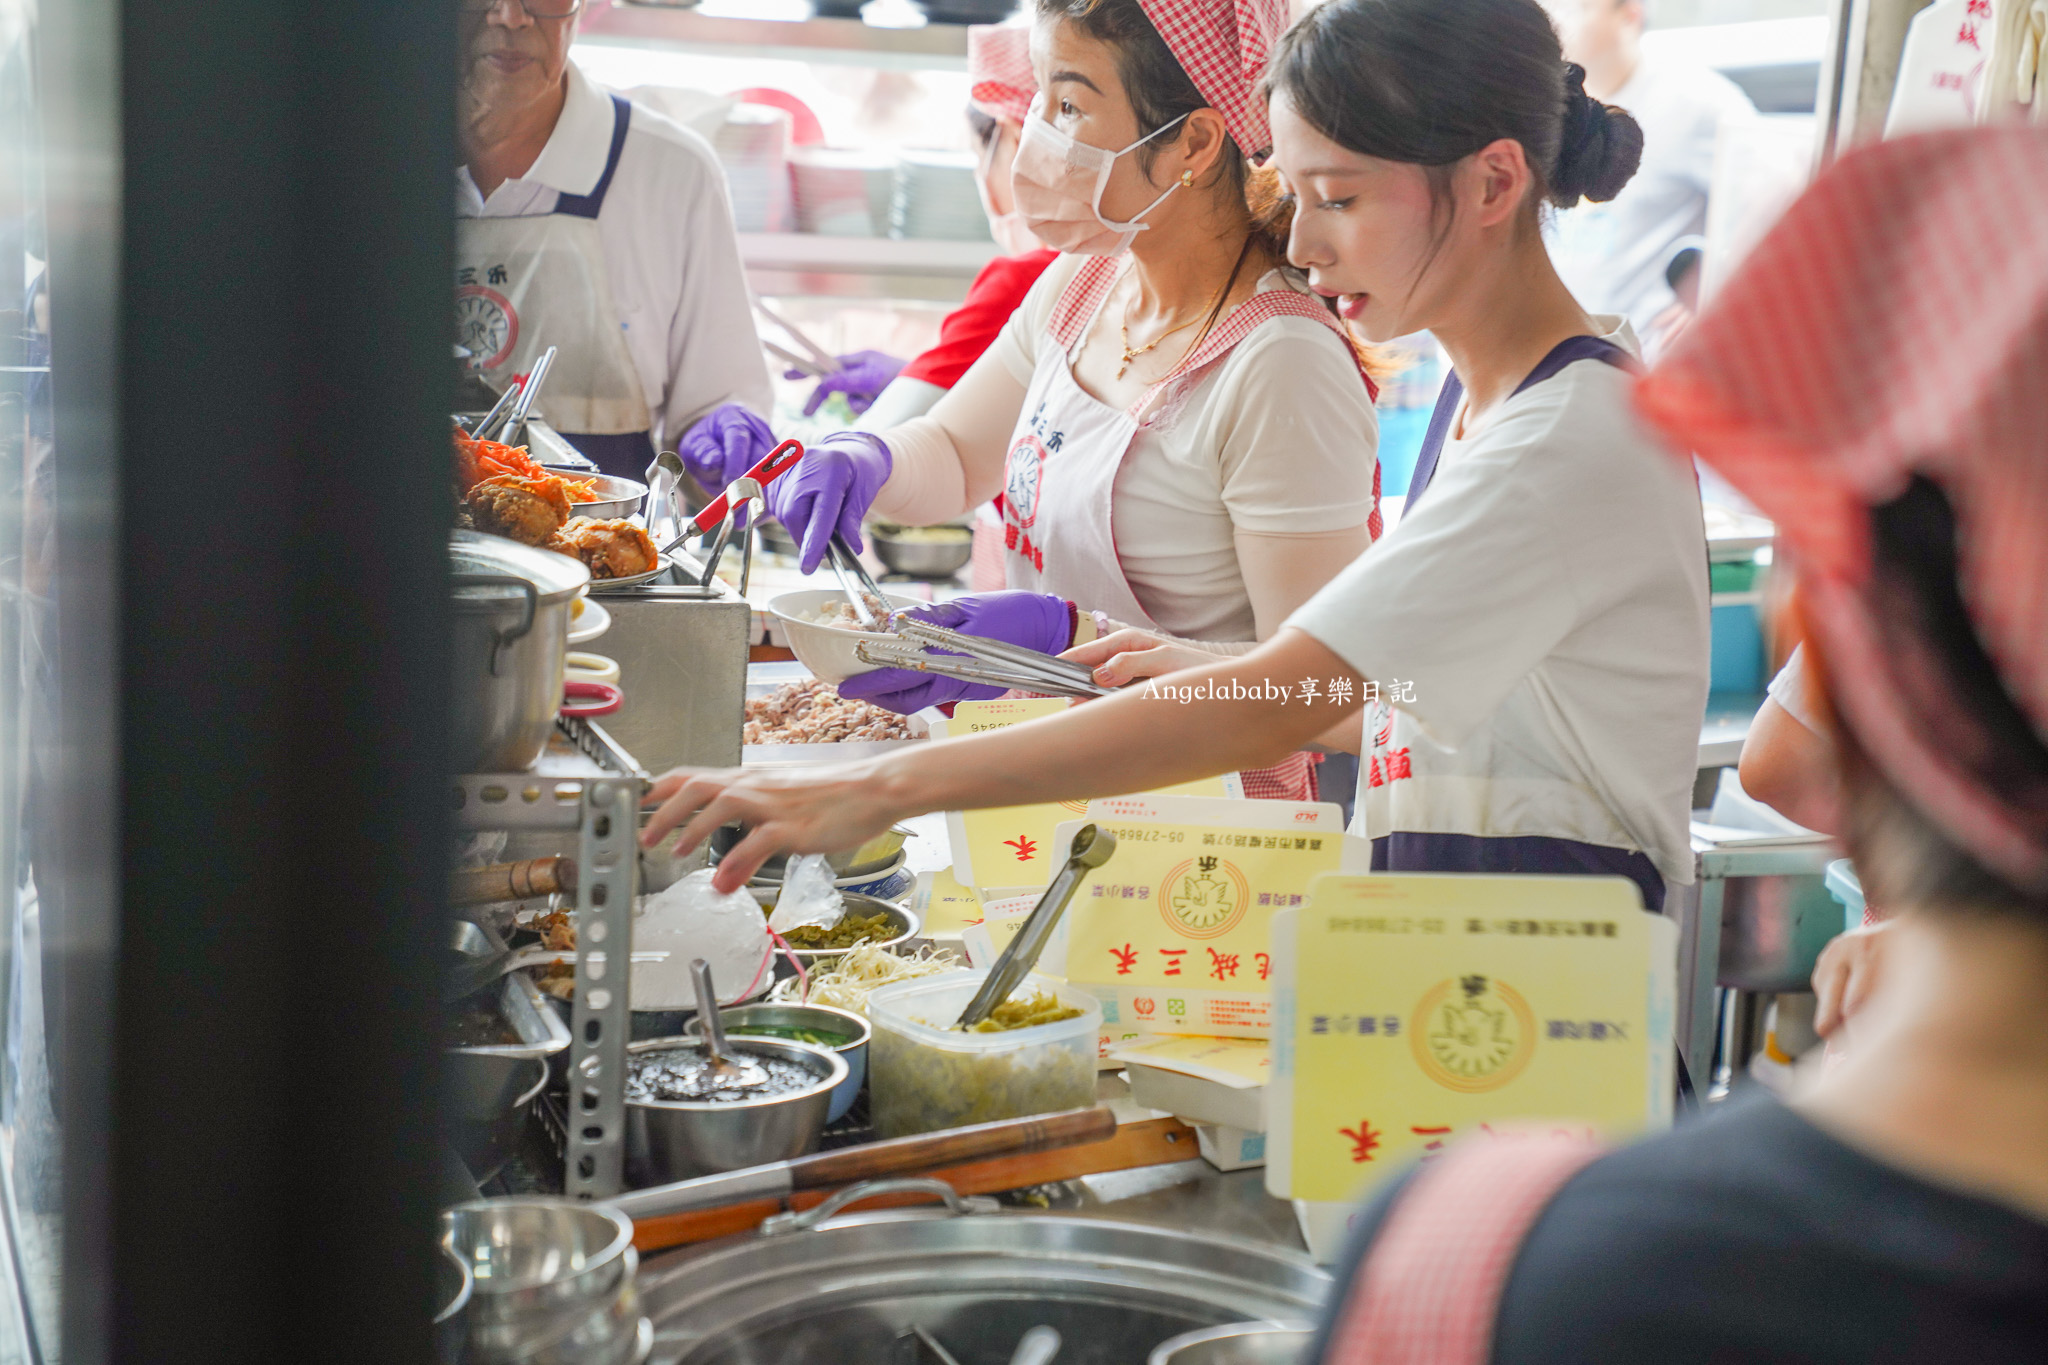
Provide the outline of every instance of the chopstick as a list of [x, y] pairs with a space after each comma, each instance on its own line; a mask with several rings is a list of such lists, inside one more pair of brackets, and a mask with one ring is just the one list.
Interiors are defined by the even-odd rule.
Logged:
[[821, 348], [798, 327], [774, 311], [756, 295], [754, 305], [760, 314], [781, 329], [804, 350], [823, 373], [833, 373], [842, 368], [838, 359]]
[[765, 338], [760, 338], [763, 348], [792, 368], [811, 378], [821, 378], [829, 372], [820, 368], [817, 363], [777, 343]]

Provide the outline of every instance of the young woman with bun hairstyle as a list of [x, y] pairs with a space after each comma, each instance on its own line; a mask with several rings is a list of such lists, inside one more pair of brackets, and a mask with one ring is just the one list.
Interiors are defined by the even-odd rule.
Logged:
[[1437, 415], [1434, 469], [1422, 471], [1403, 520], [1250, 654], [1225, 660], [1154, 635], [1124, 630], [1072, 651], [1111, 682], [1183, 670], [1040, 722], [833, 770], [669, 773], [654, 787], [650, 842], [681, 826], [686, 848], [733, 819], [751, 832], [718, 866], [719, 883], [737, 885], [773, 851], [847, 848], [912, 812], [1019, 804], [1148, 789], [1232, 769], [1259, 768], [1334, 730], [1366, 728], [1358, 831], [1374, 839], [1376, 864], [1394, 870], [1622, 875], [1653, 909], [1692, 872], [1686, 821], [1707, 684], [1708, 590], [1704, 534], [1694, 479], [1651, 445], [1629, 412], [1633, 339], [1619, 321], [1585, 316], [1550, 269], [1539, 230], [1544, 205], [1624, 184], [1638, 148], [1631, 120], [1586, 99], [1537, 0], [1329, 0], [1277, 44], [1270, 68], [1274, 166], [1294, 200], [1289, 260], [1370, 341], [1432, 329], [1458, 370]]
[[1853, 1021], [1847, 1058], [1802, 1072], [1786, 1100], [1758, 1090], [1666, 1133], [1612, 1151], [1548, 1128], [1462, 1142], [1389, 1183], [1364, 1211], [1310, 1365], [1920, 1365], [2029, 1365], [2048, 1359], [2048, 1036], [2039, 1023], [2048, 987], [2048, 525], [2048, 267], [2036, 226], [2048, 216], [2048, 142], [2036, 128], [1982, 128], [1879, 143], [1836, 161], [1753, 250], [1698, 323], [1635, 391], [1636, 405], [1682, 461], [1695, 452], [1777, 524], [1779, 564], [1797, 574], [1792, 606], [1804, 628], [1814, 718], [1838, 756], [1843, 835], [1866, 892], [1892, 911], [1874, 987]]

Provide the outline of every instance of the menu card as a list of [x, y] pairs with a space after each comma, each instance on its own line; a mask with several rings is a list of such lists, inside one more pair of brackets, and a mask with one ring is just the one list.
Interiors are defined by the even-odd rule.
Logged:
[[1534, 1124], [1618, 1137], [1669, 1125], [1672, 1101], [1677, 925], [1641, 909], [1637, 889], [1623, 878], [1388, 875], [1317, 877], [1306, 905], [1273, 918], [1279, 1004], [1269, 1101], [1268, 1189], [1277, 1196], [1314, 1201], [1353, 1201], [1418, 1157], [1429, 1160], [1462, 1134]]

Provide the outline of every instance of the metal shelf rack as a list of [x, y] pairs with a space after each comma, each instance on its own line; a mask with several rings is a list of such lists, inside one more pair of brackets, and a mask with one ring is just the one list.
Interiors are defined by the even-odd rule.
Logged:
[[455, 779], [455, 825], [462, 830], [578, 830], [576, 999], [573, 1007], [564, 1185], [566, 1194], [581, 1199], [607, 1198], [623, 1189], [624, 1097], [630, 1018], [629, 969], [607, 982], [609, 963], [630, 963], [634, 911], [638, 890], [638, 807], [649, 778], [636, 761], [594, 722], [564, 718], [539, 761], [524, 773], [463, 775]]
[[[658, 0], [614, 0], [609, 4], [592, 4], [581, 23], [581, 34], [610, 41], [625, 40], [673, 50], [722, 56], [824, 62], [897, 70], [966, 71], [966, 30], [958, 24], [930, 23], [917, 27], [880, 27], [855, 18], [809, 17], [809, 5], [771, 6], [792, 17], [766, 18], [742, 15], [733, 0], [708, 5], [663, 3]], [[758, 12], [763, 7], [755, 2], [747, 7]]]

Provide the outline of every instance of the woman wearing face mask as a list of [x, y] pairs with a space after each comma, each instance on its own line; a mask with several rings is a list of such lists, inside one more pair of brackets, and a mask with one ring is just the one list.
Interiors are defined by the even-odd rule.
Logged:
[[[736, 885], [772, 851], [849, 848], [908, 812], [1045, 801], [1148, 788], [1274, 761], [1342, 720], [1368, 719], [1358, 822], [1386, 870], [1626, 875], [1656, 909], [1667, 883], [1691, 880], [1688, 810], [1708, 675], [1708, 586], [1698, 489], [1632, 422], [1626, 324], [1580, 311], [1550, 265], [1539, 228], [1542, 205], [1614, 193], [1631, 171], [1640, 141], [1627, 115], [1586, 98], [1537, 0], [1328, 0], [1282, 40], [1270, 74], [1276, 167], [1297, 198], [1291, 257], [1371, 340], [1430, 329], [1452, 357], [1458, 378], [1437, 416], [1436, 466], [1394, 532], [1325, 587], [1258, 650], [1002, 732], [803, 777], [677, 772], [661, 780], [650, 840], [686, 821], [685, 846], [735, 818], [752, 832], [719, 866], [719, 881]], [[1337, 680], [1347, 699], [1301, 697], [1299, 679]], [[1400, 690], [1366, 706], [1366, 683]]]
[[[1042, 241], [1069, 254], [1046, 272], [991, 349], [926, 417], [877, 433], [828, 438], [770, 490], [771, 508], [801, 541], [803, 568], [816, 568], [835, 529], [857, 546], [866, 513], [913, 525], [944, 521], [1003, 494], [1008, 591], [962, 599], [917, 613], [945, 626], [1055, 653], [1116, 622], [1248, 649], [1368, 546], [1378, 530], [1373, 389], [1341, 324], [1282, 267], [1282, 236], [1249, 205], [1247, 151], [1263, 151], [1270, 134], [1254, 82], [1285, 13], [1280, 0], [1040, 0], [1032, 53], [1042, 95], [1023, 128], [1012, 177], [1018, 210]], [[839, 691], [903, 711], [998, 690], [887, 669], [845, 681]], [[1288, 771], [1253, 789], [1269, 795], [1309, 795], [1309, 764], [1290, 759]]]
[[[847, 388], [861, 430], [883, 431], [926, 413], [983, 355], [1057, 254], [1037, 241], [1015, 207], [1010, 173], [1036, 87], [1029, 53], [1030, 28], [1020, 25], [968, 27], [968, 63], [971, 87], [968, 117], [980, 149], [976, 186], [994, 238], [1004, 253], [982, 269], [970, 286], [964, 303], [943, 320], [938, 343], [875, 387], [873, 378], [826, 376], [806, 411], [814, 411], [823, 394]], [[869, 374], [884, 374], [891, 358], [868, 359]]]

